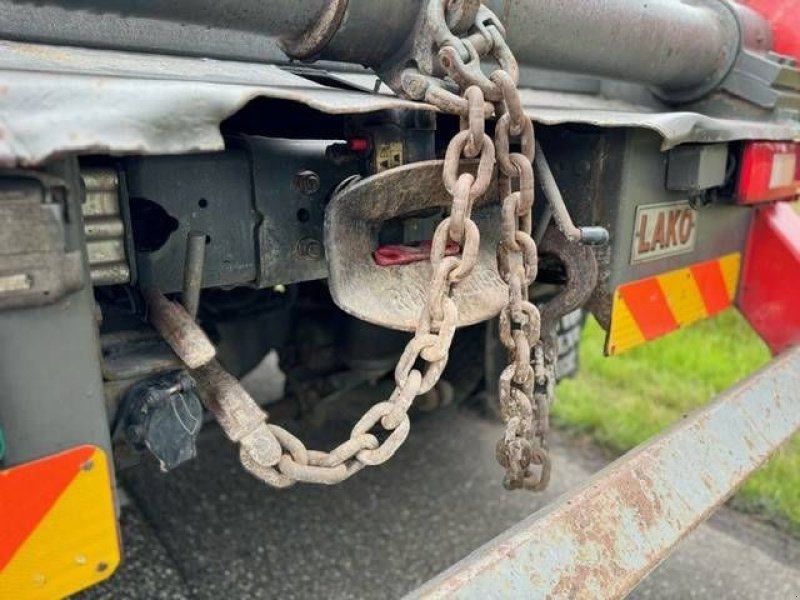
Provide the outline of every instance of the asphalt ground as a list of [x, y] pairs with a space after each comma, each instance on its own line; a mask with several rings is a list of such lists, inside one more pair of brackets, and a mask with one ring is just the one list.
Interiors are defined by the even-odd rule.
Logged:
[[[303, 598], [350, 599], [391, 598], [403, 595], [601, 468], [609, 460], [597, 448], [558, 431], [553, 437], [554, 475], [550, 489], [542, 494], [504, 491], [501, 486], [502, 470], [494, 460], [494, 447], [502, 427], [464, 408], [448, 407], [414, 418], [410, 437], [391, 461], [380, 467], [366, 469], [346, 483], [331, 487], [300, 485], [285, 491], [272, 490], [240, 469], [235, 449], [214, 426], [200, 435], [199, 458], [166, 475], [149, 459], [120, 476], [131, 501], [121, 515], [125, 562], [109, 581], [83, 594], [82, 598], [134, 599]], [[800, 599], [800, 540], [725, 507], [695, 531], [632, 593], [631, 598]], [[346, 437], [358, 409], [380, 398], [386, 388], [351, 393], [352, 410], [327, 426], [324, 435], [298, 431], [327, 448]], [[274, 397], [277, 385], [272, 371], [262, 372], [248, 383], [255, 397]]]

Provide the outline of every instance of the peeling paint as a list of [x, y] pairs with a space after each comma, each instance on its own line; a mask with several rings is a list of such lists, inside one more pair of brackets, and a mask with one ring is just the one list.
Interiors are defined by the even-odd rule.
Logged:
[[719, 507], [734, 489], [800, 427], [800, 347], [779, 356], [772, 363], [707, 406], [608, 466], [583, 486], [515, 526], [417, 590], [408, 598], [461, 598], [478, 599], [497, 597], [497, 590], [511, 584], [513, 597], [542, 598], [623, 598], [670, 553], [679, 542]]
[[[6, 140], [0, 143], [0, 165], [37, 165], [53, 155], [66, 153], [167, 154], [222, 150], [223, 140], [219, 130], [220, 123], [257, 97], [291, 100], [328, 114], [356, 114], [396, 108], [434, 109], [427, 105], [407, 101], [391, 95], [359, 91], [374, 83], [374, 76], [339, 72], [335, 77], [354, 86], [350, 89], [326, 87], [273, 65], [21, 43], [0, 40], [0, 95], [0, 130], [4, 130]], [[798, 123], [719, 119], [689, 112], [652, 113], [652, 109], [591, 95], [524, 89], [521, 93], [526, 114], [536, 122], [548, 125], [578, 123], [604, 127], [635, 127], [653, 130], [663, 138], [662, 149], [689, 142], [715, 142], [744, 139], [785, 139], [800, 136]]]

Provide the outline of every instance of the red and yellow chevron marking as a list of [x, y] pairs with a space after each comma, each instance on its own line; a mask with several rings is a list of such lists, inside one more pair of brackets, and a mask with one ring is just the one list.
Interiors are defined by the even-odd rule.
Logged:
[[120, 557], [118, 532], [109, 469], [105, 453], [99, 448], [87, 445], [78, 447], [34, 461], [0, 471], [0, 598], [20, 600], [61, 598], [109, 577], [119, 564]]
[[621, 285], [615, 292], [613, 300], [611, 322], [606, 342], [606, 354], [611, 355], [617, 354], [699, 320], [713, 315], [730, 306], [735, 298], [740, 268], [740, 253], [733, 253], [720, 258]]

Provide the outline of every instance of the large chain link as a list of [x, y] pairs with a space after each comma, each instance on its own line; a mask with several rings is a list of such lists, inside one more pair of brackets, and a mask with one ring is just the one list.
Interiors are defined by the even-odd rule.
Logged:
[[[517, 86], [519, 69], [500, 31], [494, 26], [479, 28], [485, 54], [491, 54], [500, 66], [487, 77], [481, 70], [480, 57], [470, 40], [461, 40], [468, 51], [469, 61], [464, 63], [459, 52], [450, 45], [440, 49], [440, 61], [450, 78], [465, 90], [468, 107], [465, 114], [461, 107], [461, 136], [467, 135], [464, 154], [468, 157], [487, 144], [483, 139], [484, 98], [492, 102], [497, 119], [494, 139], [501, 204], [501, 237], [497, 249], [498, 274], [509, 287], [508, 302], [499, 315], [499, 336], [509, 355], [509, 363], [499, 377], [499, 399], [502, 418], [505, 422], [505, 432], [496, 449], [498, 461], [506, 470], [504, 485], [507, 489], [543, 490], [548, 484], [551, 464], [547, 449], [548, 413], [554, 385], [554, 362], [540, 339], [541, 320], [538, 309], [529, 299], [529, 287], [536, 277], [538, 265], [537, 247], [531, 235], [534, 194], [533, 162], [535, 147], [533, 124], [524, 113]], [[438, 103], [440, 109], [453, 109], [457, 102]], [[518, 141], [519, 152], [511, 152], [512, 137]], [[428, 94], [435, 101], [437, 94]]]

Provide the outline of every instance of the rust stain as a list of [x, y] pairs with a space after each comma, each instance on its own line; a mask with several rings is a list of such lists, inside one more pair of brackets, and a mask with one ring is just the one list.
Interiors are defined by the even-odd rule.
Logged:
[[[527, 563], [527, 552], [519, 552], [515, 568], [525, 568], [532, 586], [527, 588], [547, 598], [573, 598], [618, 597], [631, 590], [655, 564], [672, 550], [677, 542], [697, 528], [724, 499], [725, 486], [734, 486], [761, 461], [759, 431], [745, 415], [757, 409], [760, 415], [772, 408], [772, 417], [777, 421], [779, 416], [767, 390], [765, 399], [746, 403], [747, 412], [740, 409], [740, 398], [751, 385], [722, 398], [729, 404], [717, 403], [684, 424], [675, 432], [652, 442], [631, 456], [620, 460], [587, 486], [575, 491], [556, 508], [527, 527], [525, 538], [513, 543], [514, 551], [528, 548], [548, 564], [546, 572], [540, 561]], [[748, 449], [748, 469], [743, 469], [726, 460], [726, 454], [735, 455], [733, 449], [718, 443], [716, 431], [727, 426], [736, 431], [746, 424], [751, 429], [740, 437], [740, 450]], [[709, 462], [688, 452], [694, 446], [685, 444], [687, 434], [696, 442], [715, 449], [708, 456]], [[512, 552], [505, 539], [499, 552], [492, 551], [492, 565], [481, 565], [490, 572]], [[796, 421], [763, 424], [766, 431], [770, 424], [784, 435], [790, 435], [797, 425]], [[682, 470], [691, 474], [678, 486], [668, 478]], [[568, 556], [556, 563], [549, 549], [554, 547]], [[476, 574], [463, 571], [460, 583], [467, 583]], [[774, 377], [786, 374], [774, 369], [768, 375]], [[675, 447], [685, 450], [676, 455]], [[794, 356], [800, 361], [800, 349]]]
[[713, 491], [715, 488], [714, 481], [707, 475], [709, 474], [704, 473], [701, 477], [701, 479], [703, 483], [708, 490]]
[[[615, 588], [614, 581], [626, 576], [626, 571], [614, 561], [618, 539], [617, 535], [622, 525], [618, 504], [609, 502], [609, 498], [602, 493], [603, 487], [593, 486], [584, 492], [588, 502], [576, 502], [558, 523], [565, 532], [578, 545], [600, 555], [600, 560], [589, 563], [578, 562], [563, 571], [548, 598], [587, 598], [594, 597], [597, 590]], [[614, 489], [619, 492], [623, 488], [638, 484], [622, 477], [615, 482]]]
[[53, 47], [36, 45], [16, 45], [14, 51], [15, 53], [28, 56], [65, 63], [71, 63], [71, 53]]

